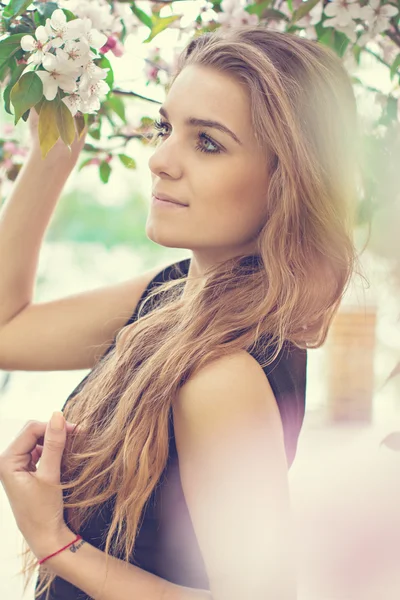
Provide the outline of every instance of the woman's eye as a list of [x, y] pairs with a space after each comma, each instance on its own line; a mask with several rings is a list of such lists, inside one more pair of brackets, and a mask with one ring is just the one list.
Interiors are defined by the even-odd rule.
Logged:
[[[196, 146], [196, 150], [210, 154], [217, 154], [221, 152], [221, 151], [217, 144], [204, 132], [199, 132], [198, 139], [202, 142], [207, 142], [205, 143], [210, 144], [215, 148], [213, 150], [206, 149], [200, 142]], [[168, 123], [164, 121], [159, 120], [155, 120], [154, 125], [155, 137], [157, 139], [164, 137], [165, 132], [165, 128], [168, 127]]]
[[202, 147], [199, 143], [196, 147], [197, 150], [203, 151], [207, 153], [214, 154], [220, 153], [220, 151], [218, 147], [204, 132], [200, 132], [199, 134], [199, 138], [204, 142], [207, 144], [212, 144], [210, 145], [214, 146], [215, 150], [206, 150], [203, 145]]
[[164, 129], [167, 125], [167, 123], [159, 120], [155, 120], [154, 123], [154, 130], [159, 131], [163, 131]]

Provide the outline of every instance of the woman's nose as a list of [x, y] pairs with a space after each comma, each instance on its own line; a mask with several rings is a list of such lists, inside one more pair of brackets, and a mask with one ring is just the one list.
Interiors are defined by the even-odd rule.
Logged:
[[177, 139], [170, 135], [167, 139], [163, 139], [159, 142], [159, 146], [154, 151], [147, 162], [150, 169], [155, 175], [159, 175], [161, 173], [167, 173], [174, 177], [179, 176], [181, 168], [182, 151], [178, 147]]

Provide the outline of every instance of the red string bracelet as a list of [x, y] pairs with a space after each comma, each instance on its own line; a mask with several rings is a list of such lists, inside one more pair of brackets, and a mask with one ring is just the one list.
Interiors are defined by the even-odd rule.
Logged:
[[39, 561], [38, 562], [39, 566], [41, 564], [50, 558], [58, 554], [82, 538], [80, 535], [76, 535], [78, 536], [71, 542], [62, 548], [50, 555], [44, 558]]

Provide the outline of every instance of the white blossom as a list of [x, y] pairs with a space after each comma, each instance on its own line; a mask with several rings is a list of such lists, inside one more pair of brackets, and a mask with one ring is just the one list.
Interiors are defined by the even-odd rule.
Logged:
[[244, 8], [245, 4], [245, 0], [223, 0], [220, 4], [221, 9], [226, 13], [232, 13], [238, 8]]
[[31, 35], [26, 35], [22, 37], [20, 43], [23, 50], [26, 51], [32, 52], [28, 59], [27, 63], [41, 64], [44, 56], [52, 47], [52, 43], [46, 30], [44, 26], [39, 26], [35, 31], [35, 35], [36, 39]]
[[[312, 8], [305, 16], [298, 20], [295, 24], [299, 27], [304, 28], [307, 38], [312, 39], [317, 39], [317, 34], [314, 26], [321, 21], [322, 17], [323, 9], [323, 4], [324, 3], [320, 2]], [[301, 1], [296, 4], [300, 5]]]
[[91, 81], [94, 80], [105, 79], [109, 70], [108, 68], [102, 68], [97, 65], [92, 61], [84, 64], [81, 70], [80, 88], [85, 88], [89, 86]]
[[43, 66], [46, 71], [40, 70], [36, 71], [37, 75], [41, 78], [43, 85], [43, 91], [45, 98], [49, 101], [53, 100], [55, 97], [59, 88], [66, 92], [71, 93], [75, 91], [77, 87], [77, 77], [80, 73], [75, 68], [68, 66], [68, 63], [58, 57], [51, 54], [46, 54], [43, 59]]
[[129, 3], [114, 1], [112, 7], [107, 0], [59, 0], [59, 5], [72, 11], [77, 17], [84, 18], [86, 17], [90, 19], [93, 27], [108, 37], [114, 34], [121, 34], [123, 29], [122, 20], [127, 32], [130, 33], [136, 30], [140, 24], [139, 19], [134, 14], [131, 9]]
[[385, 31], [389, 28], [389, 19], [399, 12], [397, 8], [391, 4], [382, 5], [380, 0], [370, 0], [368, 4], [361, 8], [362, 18], [366, 20], [371, 29], [378, 33]]
[[333, 17], [328, 20], [325, 20], [323, 24], [326, 27], [345, 28], [349, 26], [355, 26], [354, 21], [353, 20], [361, 17], [361, 8], [357, 0], [333, 0], [323, 9], [327, 17]]
[[[161, 56], [160, 52], [161, 48], [157, 46], [150, 49], [144, 62], [145, 62], [143, 71], [145, 76], [147, 80], [154, 82], [159, 81], [160, 70], [169, 73], [171, 72], [170, 66]], [[175, 69], [177, 64], [174, 64]]]
[[105, 0], [98, 0], [94, 1], [90, 0], [60, 0], [59, 4], [64, 7], [69, 9], [78, 17], [82, 19], [89, 18], [94, 28], [103, 33], [112, 33], [114, 17], [112, 14], [112, 9], [109, 3]]
[[230, 20], [229, 25], [233, 27], [243, 25], [252, 25], [254, 26], [258, 24], [259, 20], [258, 16], [255, 14], [250, 14], [246, 11], [241, 8], [238, 8], [233, 12]]
[[93, 57], [95, 57], [94, 53], [90, 51], [89, 45], [86, 39], [84, 38], [79, 41], [69, 40], [65, 43], [63, 48], [58, 48], [56, 51], [57, 56], [62, 60], [69, 62], [71, 66], [73, 65], [77, 67], [83, 66], [90, 62]]
[[377, 42], [382, 51], [382, 56], [385, 61], [391, 64], [394, 60], [398, 52], [398, 47], [396, 43], [389, 38], [385, 36], [380, 36], [377, 40]]
[[366, 22], [365, 30], [357, 41], [358, 46], [365, 46], [368, 42], [377, 37], [381, 33], [389, 28], [390, 24], [390, 18], [399, 12], [397, 8], [390, 4], [381, 5], [379, 0], [370, 0], [369, 5], [362, 7], [362, 17]]
[[51, 18], [47, 18], [45, 27], [48, 35], [52, 37], [52, 41], [53, 47], [60, 47], [68, 40], [72, 40], [79, 37], [78, 28], [80, 24], [78, 19], [67, 22], [65, 13], [60, 9], [56, 9], [52, 14]]
[[220, 25], [227, 27], [234, 27], [240, 25], [257, 25], [259, 20], [257, 15], [251, 15], [246, 11], [244, 10], [246, 3], [241, 0], [222, 0], [220, 5], [222, 12], [218, 13], [217, 18]]
[[353, 43], [357, 42], [356, 25], [355, 19], [361, 18], [361, 8], [357, 0], [332, 0], [324, 9], [325, 14], [329, 17], [333, 17], [325, 20], [322, 24], [325, 27], [333, 27], [339, 31], [343, 32], [349, 39]]
[[202, 23], [208, 24], [212, 21], [217, 21], [217, 14], [213, 8], [213, 3], [208, 0], [198, 0], [199, 9], [198, 9], [201, 16]]
[[113, 14], [115, 17], [114, 22], [112, 28], [112, 33], [120, 33], [122, 30], [122, 20], [124, 25], [127, 32], [130, 33], [137, 31], [140, 24], [138, 17], [132, 12], [131, 8], [128, 3], [115, 1], [113, 7]]
[[374, 30], [374, 28], [370, 26], [370, 27], [367, 26], [361, 36], [358, 38], [357, 43], [358, 46], [364, 46], [378, 35], [378, 32]]
[[104, 80], [109, 70], [101, 68], [93, 62], [97, 55], [93, 50], [99, 50], [103, 53], [110, 49], [120, 53], [122, 46], [118, 40], [118, 35], [122, 30], [122, 19], [126, 28], [131, 16], [131, 24], [137, 26], [138, 20], [124, 3], [115, 2], [112, 8], [106, 0], [59, 0], [59, 5], [72, 11], [78, 18], [69, 21], [61, 8], [57, 8], [47, 20], [45, 25], [37, 28], [35, 36], [27, 35], [21, 39], [21, 48], [32, 53], [28, 60], [44, 67], [36, 71], [42, 81], [44, 97], [49, 101], [55, 98], [59, 89], [66, 93], [62, 100], [73, 116], [79, 111], [85, 113], [93, 113], [99, 110], [103, 97], [111, 89]]
[[109, 90], [110, 89], [108, 85], [104, 80], [109, 69], [103, 69], [92, 63], [88, 63], [83, 69], [83, 73], [80, 79], [79, 84], [78, 92], [81, 99], [81, 110], [86, 113], [96, 112], [100, 107], [100, 101]]
[[82, 100], [79, 94], [75, 92], [73, 93], [68, 95], [63, 98], [62, 99], [62, 100], [70, 111], [73, 117], [76, 113], [83, 108], [82, 104]]
[[92, 27], [92, 21], [88, 18], [84, 18], [80, 21], [82, 22], [81, 27], [82, 36], [84, 36], [88, 41], [90, 46], [95, 49], [99, 49], [105, 45], [107, 41], [107, 36], [96, 29]]
[[99, 110], [100, 106], [100, 101], [109, 90], [110, 89], [108, 85], [104, 80], [100, 79], [93, 79], [86, 84], [80, 83], [79, 88], [79, 93], [83, 107], [84, 112], [90, 113]]

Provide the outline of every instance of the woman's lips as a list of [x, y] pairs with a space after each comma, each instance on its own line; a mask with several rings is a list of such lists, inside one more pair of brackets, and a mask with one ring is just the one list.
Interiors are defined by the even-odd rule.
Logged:
[[168, 206], [172, 208], [172, 207], [181, 208], [185, 208], [188, 206], [175, 202], [159, 199], [159, 198], [153, 195], [152, 196], [152, 204], [158, 206], [162, 206], [166, 207]]

